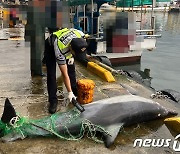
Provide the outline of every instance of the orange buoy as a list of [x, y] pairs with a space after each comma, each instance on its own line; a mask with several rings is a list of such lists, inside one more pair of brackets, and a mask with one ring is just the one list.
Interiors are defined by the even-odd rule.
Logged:
[[93, 80], [87, 79], [80, 79], [80, 81], [79, 79], [77, 83], [78, 89], [78, 95], [77, 99], [79, 103], [83, 104], [87, 104], [93, 101], [94, 90], [95, 84]]

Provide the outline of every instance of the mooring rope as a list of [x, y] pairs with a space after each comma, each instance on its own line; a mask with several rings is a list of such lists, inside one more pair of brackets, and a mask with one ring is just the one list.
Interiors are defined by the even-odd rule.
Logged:
[[150, 97], [153, 99], [155, 98], [162, 99], [167, 99], [171, 98], [167, 95], [165, 95], [160, 91], [156, 91], [153, 95], [152, 93]]

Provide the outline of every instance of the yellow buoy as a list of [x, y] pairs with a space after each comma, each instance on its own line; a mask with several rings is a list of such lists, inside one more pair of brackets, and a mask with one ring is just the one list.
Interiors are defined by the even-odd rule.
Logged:
[[93, 80], [85, 79], [80, 79], [82, 80], [78, 80], [77, 84], [78, 88], [78, 95], [77, 99], [79, 103], [84, 104], [85, 104], [89, 103], [93, 101], [94, 90], [95, 84]]
[[112, 72], [110, 72], [104, 68], [93, 62], [88, 62], [87, 69], [96, 74], [100, 77], [108, 82], [115, 82], [115, 79], [111, 73]]
[[168, 118], [164, 120], [165, 124], [173, 130], [178, 132], [179, 134], [180, 132], [180, 117], [174, 117], [172, 118]]

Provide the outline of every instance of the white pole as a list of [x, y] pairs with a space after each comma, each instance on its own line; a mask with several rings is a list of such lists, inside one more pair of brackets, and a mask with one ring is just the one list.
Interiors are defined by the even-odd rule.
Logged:
[[151, 27], [153, 30], [153, 34], [154, 36], [155, 27], [155, 23], [154, 10], [154, 4], [155, 0], [152, 0], [152, 5], [151, 18]]
[[141, 11], [140, 24], [140, 31], [142, 28], [142, 8], [143, 4], [142, 0], [141, 1]]
[[134, 1], [132, 0], [132, 13], [133, 11], [133, 6], [134, 8], [133, 4], [134, 6]]
[[99, 15], [97, 19], [98, 20], [97, 29], [97, 36], [99, 39], [99, 23], [100, 25], [99, 19]]

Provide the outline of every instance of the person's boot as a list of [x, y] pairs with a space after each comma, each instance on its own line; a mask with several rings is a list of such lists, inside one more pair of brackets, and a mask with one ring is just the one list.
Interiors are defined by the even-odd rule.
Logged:
[[50, 103], [49, 106], [49, 113], [53, 114], [54, 113], [56, 112], [57, 108], [57, 102], [52, 102], [54, 103]]

